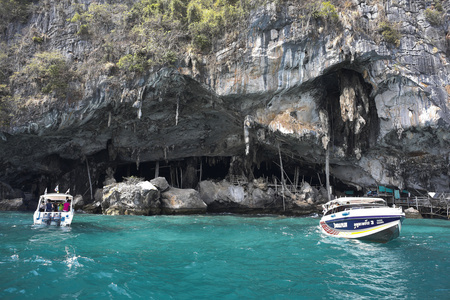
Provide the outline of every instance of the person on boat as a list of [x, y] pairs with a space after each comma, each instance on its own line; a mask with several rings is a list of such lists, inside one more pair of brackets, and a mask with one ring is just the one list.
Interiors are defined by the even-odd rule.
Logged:
[[45, 204], [43, 200], [40, 202], [39, 210], [40, 212], [44, 212], [45, 210]]
[[51, 202], [50, 199], [47, 199], [47, 201], [45, 211], [48, 212], [52, 212], [52, 207], [53, 207]]
[[59, 202], [58, 209], [59, 212], [63, 211], [64, 206], [62, 202], [60, 204]]
[[70, 208], [70, 200], [67, 198], [69, 197], [67, 197], [63, 207], [63, 211], [68, 212]]

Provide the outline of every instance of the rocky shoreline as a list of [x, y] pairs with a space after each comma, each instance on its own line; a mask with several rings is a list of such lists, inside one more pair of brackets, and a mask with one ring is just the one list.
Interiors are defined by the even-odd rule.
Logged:
[[[214, 213], [257, 214], [273, 214], [302, 216], [322, 212], [321, 205], [327, 201], [325, 188], [317, 189], [305, 182], [301, 183], [301, 188], [294, 193], [286, 189], [282, 191], [281, 186], [270, 186], [261, 179], [256, 179], [251, 182], [237, 185], [224, 180], [220, 181], [205, 180], [200, 182], [197, 189], [181, 189], [170, 186], [164, 177], [158, 177], [149, 181], [138, 178], [132, 177], [120, 183], [113, 182], [96, 191], [93, 202], [88, 203], [81, 195], [74, 196], [74, 206], [76, 211], [86, 213], [112, 215], [180, 215]], [[21, 198], [0, 201], [0, 210], [16, 211], [35, 210], [36, 201]]]

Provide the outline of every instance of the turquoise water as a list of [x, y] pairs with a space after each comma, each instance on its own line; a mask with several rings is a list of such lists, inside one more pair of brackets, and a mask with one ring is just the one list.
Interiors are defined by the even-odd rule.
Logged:
[[163, 216], [149, 217], [127, 216], [76, 215], [71, 228], [33, 227], [31, 213], [0, 212], [0, 299], [252, 299], [450, 299], [450, 221], [405, 219], [401, 236], [388, 244], [378, 244], [339, 239], [322, 235], [318, 228], [319, 218], [289, 218], [268, 216], [248, 217], [228, 215], [208, 216]]

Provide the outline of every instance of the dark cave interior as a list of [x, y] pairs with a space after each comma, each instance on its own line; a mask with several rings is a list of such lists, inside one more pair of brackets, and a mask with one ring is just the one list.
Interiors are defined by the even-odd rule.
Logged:
[[[232, 157], [195, 157], [182, 160], [170, 161], [163, 161], [159, 162], [159, 177], [165, 177], [171, 186], [179, 188], [196, 188], [199, 180], [207, 180], [220, 181], [225, 179], [230, 180], [230, 165], [233, 159]], [[300, 187], [302, 180], [317, 188], [322, 186], [325, 187], [326, 179], [323, 165], [316, 165], [293, 163], [289, 161], [284, 161], [285, 180], [287, 184], [292, 185], [296, 182]], [[124, 178], [133, 176], [142, 178], [148, 180], [155, 178], [155, 174], [156, 162], [145, 162], [139, 164], [139, 168], [134, 164], [121, 164], [117, 166], [114, 177], [117, 182], [122, 182]], [[258, 164], [251, 164], [251, 174], [245, 177], [262, 178], [266, 180], [270, 183], [274, 183], [275, 179], [279, 184], [281, 176], [281, 170], [277, 161], [278, 157], [274, 156], [272, 160], [266, 160]], [[330, 176], [330, 183], [336, 192], [343, 192], [349, 190], [353, 190], [358, 193], [355, 188], [342, 182], [337, 178]], [[241, 173], [232, 175], [244, 175], [245, 169], [240, 167]], [[193, 172], [187, 171], [190, 165]]]

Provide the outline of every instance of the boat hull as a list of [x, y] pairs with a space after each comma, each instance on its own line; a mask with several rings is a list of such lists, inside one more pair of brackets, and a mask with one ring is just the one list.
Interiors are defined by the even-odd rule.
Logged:
[[400, 209], [390, 208], [381, 208], [379, 209], [369, 209], [371, 210], [360, 209], [352, 211], [346, 211], [326, 216], [321, 219], [320, 224], [323, 233], [330, 236], [369, 241], [384, 243], [388, 242], [396, 238], [400, 235], [402, 222], [404, 218], [404, 215]]
[[33, 218], [34, 221], [34, 225], [60, 226], [70, 226], [72, 222], [73, 217], [73, 213], [71, 212], [59, 212], [60, 216], [60, 218], [55, 218], [56, 214], [59, 214], [55, 212], [35, 212]]

